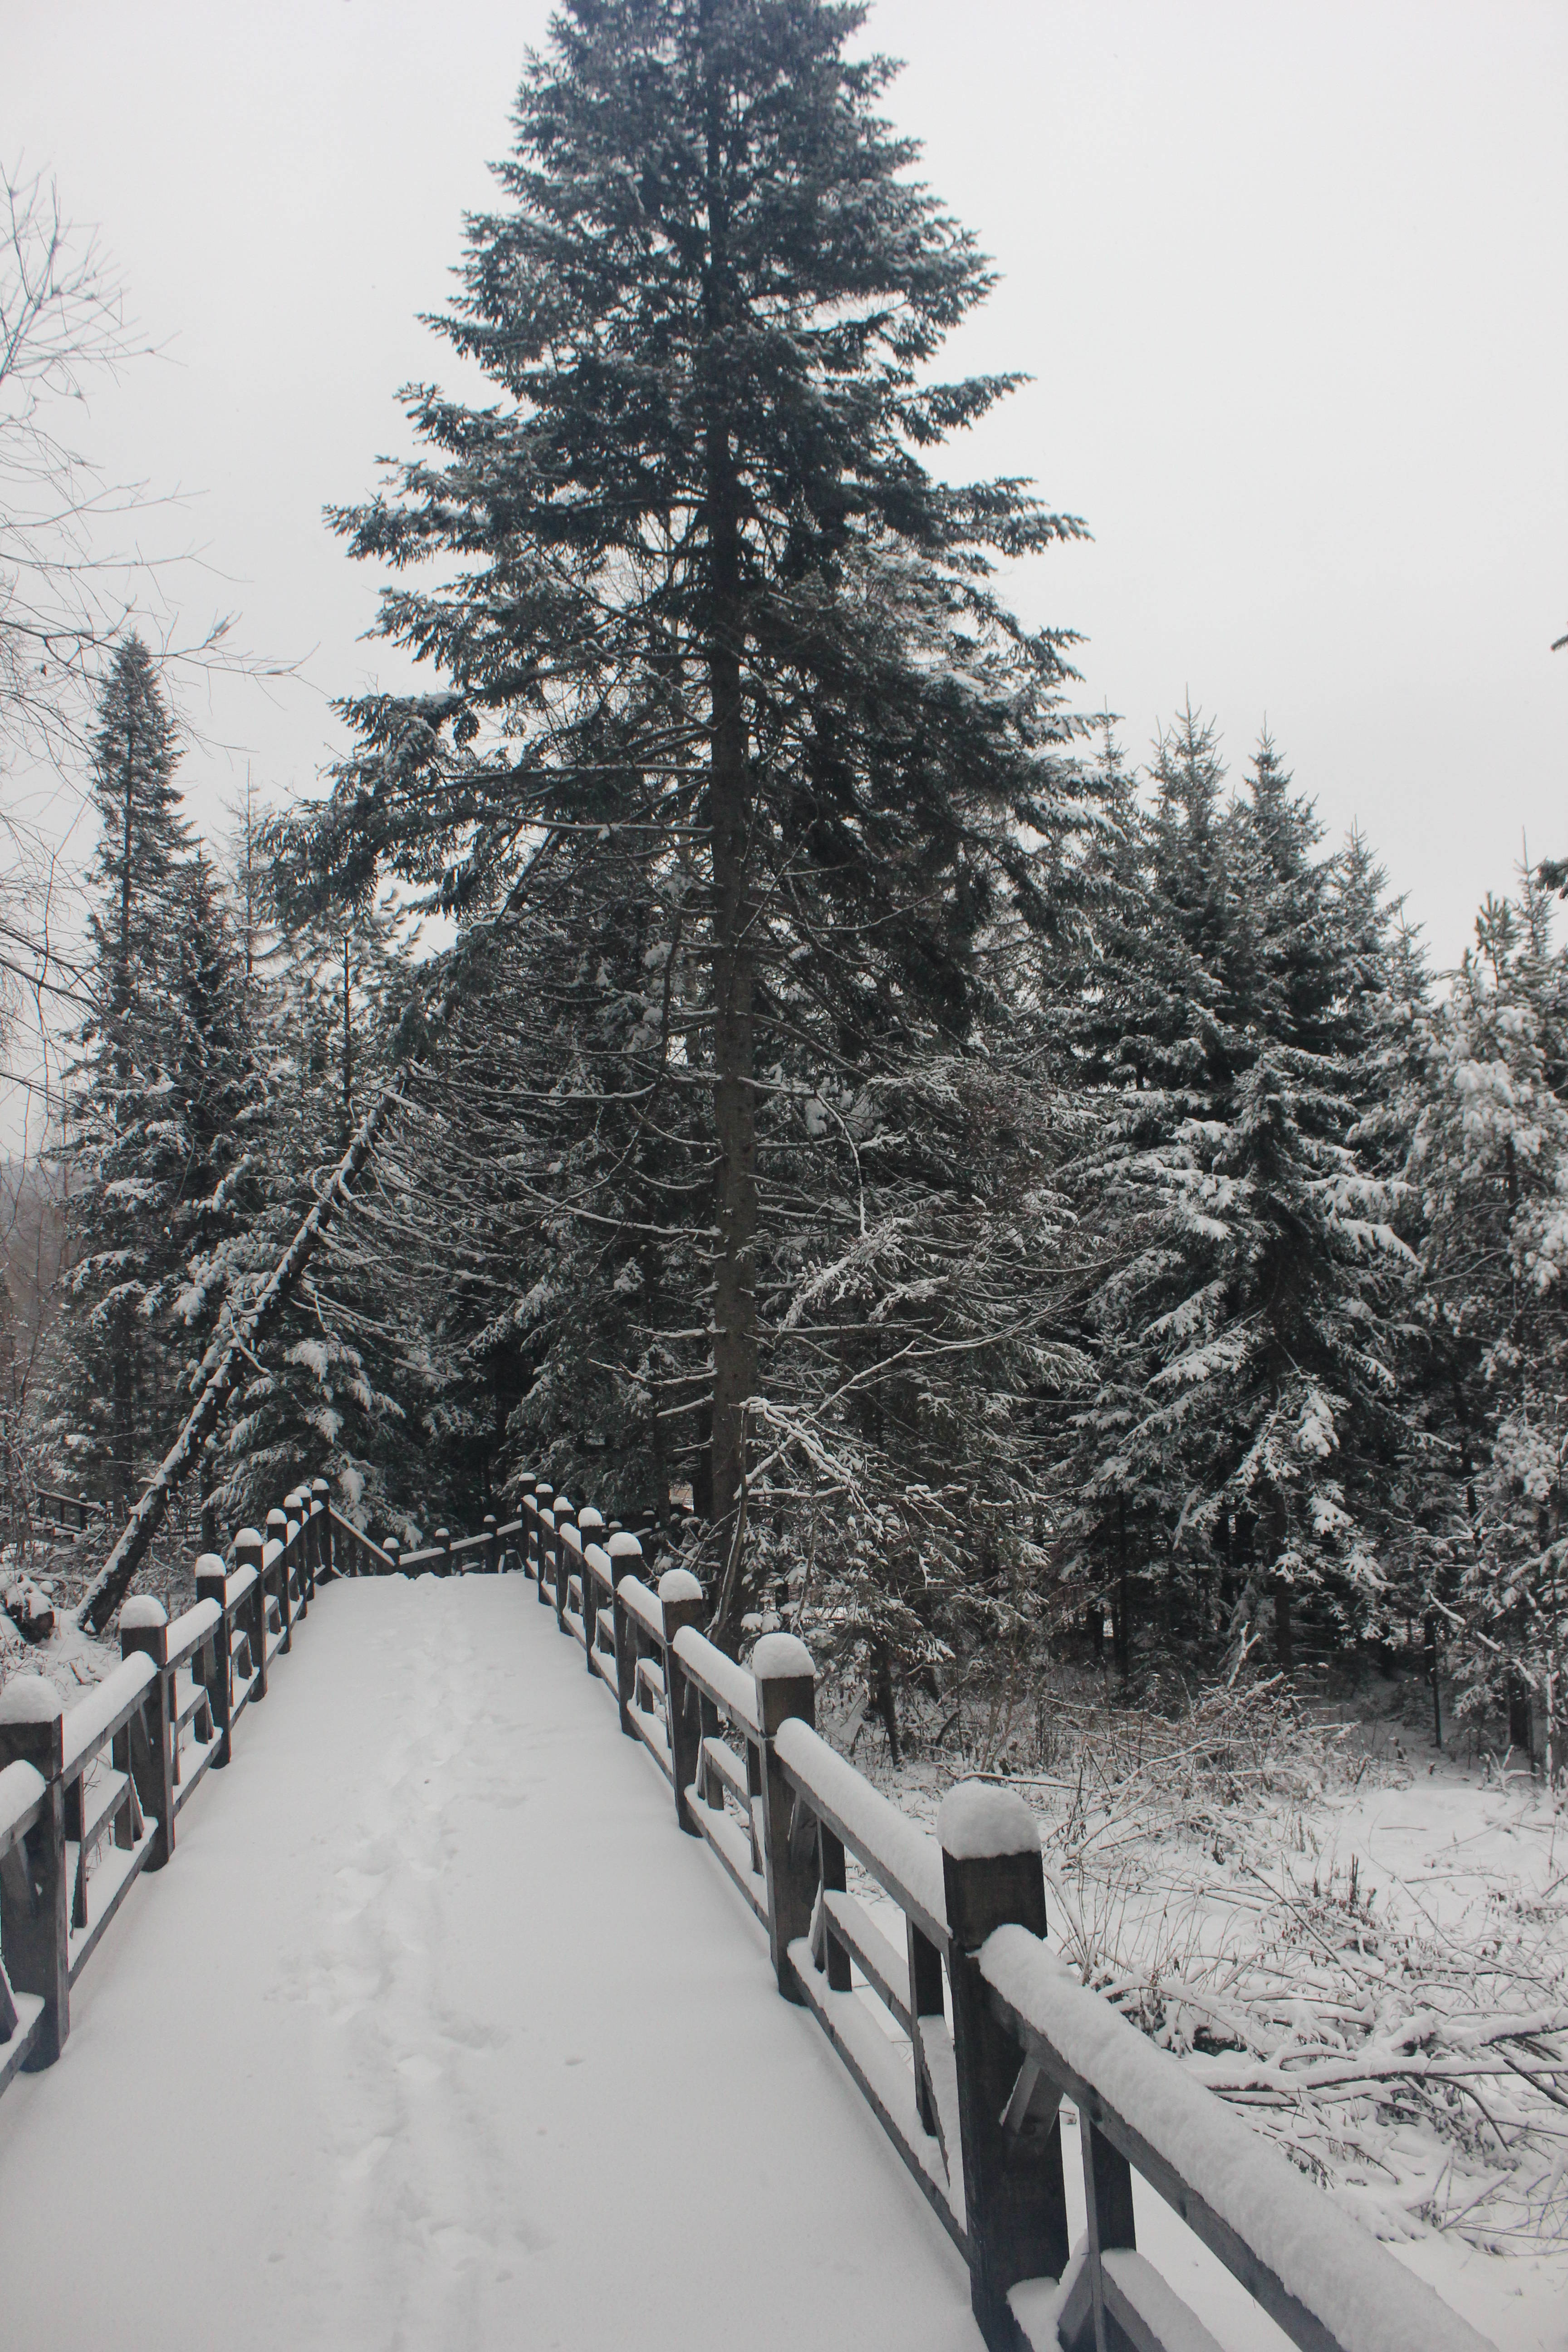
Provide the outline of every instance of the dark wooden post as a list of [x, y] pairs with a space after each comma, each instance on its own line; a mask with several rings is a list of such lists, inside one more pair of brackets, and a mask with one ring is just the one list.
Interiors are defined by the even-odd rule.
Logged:
[[1059, 2123], [1059, 2094], [1040, 2075], [1030, 2093], [1021, 2081], [1025, 2055], [993, 2014], [977, 1954], [997, 1927], [1019, 1923], [1042, 1938], [1046, 1930], [1045, 1890], [1037, 1823], [1021, 1797], [973, 1780], [949, 1791], [939, 1814], [950, 1944], [949, 1958], [966, 2221], [970, 2243], [973, 2310], [990, 2352], [1026, 2352], [1026, 2340], [1007, 2304], [1008, 2289], [1026, 2278], [1062, 2275], [1069, 2255]]
[[334, 1575], [333, 1534], [331, 1513], [331, 1487], [326, 1478], [316, 1478], [311, 1486], [312, 1511], [317, 1532], [312, 1562], [312, 1599], [317, 1582]]
[[667, 1720], [678, 1822], [689, 1834], [701, 1834], [688, 1802], [687, 1790], [695, 1780], [701, 1736], [695, 1693], [689, 1685], [674, 1648], [676, 1635], [684, 1626], [700, 1624], [707, 1610], [700, 1582], [689, 1570], [679, 1569], [667, 1571], [658, 1586], [663, 1623], [662, 1652]]
[[[289, 1524], [287, 1514], [278, 1506], [268, 1513], [263, 1581], [268, 1583], [276, 1576], [279, 1601], [280, 1634], [279, 1650], [286, 1654], [291, 1648], [292, 1607], [290, 1594], [290, 1568], [288, 1557]], [[274, 1544], [279, 1548], [276, 1553], [271, 1550]]]
[[558, 1628], [563, 1634], [567, 1630], [564, 1622], [567, 1593], [567, 1553], [563, 1538], [563, 1527], [575, 1524], [575, 1507], [565, 1495], [556, 1496], [552, 1510], [550, 1544], [555, 1612]]
[[43, 1676], [17, 1673], [0, 1694], [0, 1769], [18, 1760], [33, 1765], [49, 1786], [43, 1817], [16, 1853], [21, 1885], [9, 1859], [0, 1876], [0, 1938], [13, 1990], [43, 1999], [45, 2014], [23, 2071], [38, 2071], [58, 2058], [69, 2032], [69, 1957], [63, 1789], [63, 1708], [58, 1694]]
[[268, 1631], [266, 1587], [263, 1570], [265, 1542], [259, 1532], [248, 1528], [240, 1530], [235, 1540], [236, 1570], [252, 1567], [257, 1570], [257, 1580], [245, 1605], [247, 1611], [254, 1678], [251, 1694], [252, 1701], [265, 1700], [268, 1689], [267, 1641]]
[[136, 1717], [129, 1727], [129, 1764], [142, 1814], [155, 1818], [159, 1825], [144, 1866], [151, 1871], [165, 1866], [174, 1847], [173, 1712], [168, 1666], [168, 1620], [162, 1604], [152, 1595], [134, 1594], [126, 1601], [120, 1616], [120, 1632], [122, 1660], [142, 1652], [152, 1658], [159, 1673], [145, 1693], [140, 1735]]
[[619, 1588], [624, 1578], [639, 1573], [643, 1559], [642, 1549], [636, 1537], [619, 1531], [609, 1533], [606, 1549], [611, 1562], [612, 1608], [619, 1721], [624, 1734], [635, 1739], [640, 1737], [630, 1720], [629, 1710], [633, 1700], [638, 1652], [633, 1626], [620, 1598]]
[[306, 1616], [316, 1588], [314, 1559], [317, 1521], [314, 1515], [313, 1501], [309, 1484], [300, 1487], [299, 1515], [300, 1525], [299, 1561], [300, 1616]]
[[928, 2074], [921, 2059], [919, 2021], [929, 2016], [942, 2021], [945, 2011], [942, 1953], [911, 1920], [906, 1919], [906, 1931], [910, 2011], [915, 2021], [914, 2043], [917, 2108], [922, 2126], [928, 2133], [937, 2133], [939, 2126]]
[[1109, 2144], [1088, 2112], [1079, 2106], [1079, 2127], [1085, 2183], [1088, 2251], [1094, 2344], [1121, 2340], [1108, 2331], [1104, 2310], [1101, 2257], [1107, 2252], [1136, 2249], [1131, 2170], [1127, 2158]]
[[306, 1546], [310, 1538], [310, 1488], [297, 1486], [293, 1495], [284, 1496], [284, 1582], [295, 1587], [289, 1608], [292, 1619], [305, 1616], [310, 1607], [310, 1596], [306, 1589]]
[[593, 1506], [584, 1507], [577, 1518], [577, 1528], [582, 1549], [582, 1578], [585, 1659], [586, 1670], [590, 1675], [595, 1675], [595, 1654], [597, 1644], [597, 1587], [587, 1556], [589, 1543], [602, 1543], [604, 1532], [604, 1517]]
[[484, 1542], [483, 1558], [485, 1573], [499, 1573], [500, 1565], [497, 1530], [498, 1521], [495, 1513], [486, 1513], [483, 1522]]
[[437, 1567], [437, 1573], [443, 1578], [449, 1576], [452, 1571], [453, 1556], [452, 1549], [453, 1538], [448, 1528], [443, 1525], [435, 1530], [435, 1544], [442, 1549], [443, 1556]]
[[[847, 1892], [846, 1855], [842, 1840], [825, 1823], [819, 1822], [820, 1883], [824, 1894]], [[853, 1990], [850, 1958], [835, 1933], [830, 1920], [824, 1920], [828, 1989], [837, 1992]]]
[[790, 1943], [809, 1934], [817, 1881], [816, 1841], [791, 1841], [794, 1795], [775, 1759], [774, 1741], [783, 1724], [794, 1719], [815, 1725], [816, 1665], [805, 1644], [794, 1635], [775, 1632], [758, 1642], [752, 1659], [762, 1740], [763, 1837], [770, 1948], [780, 1993], [796, 2003], [805, 1999], [787, 1953]]
[[232, 1689], [232, 1631], [226, 1613], [226, 1571], [223, 1559], [214, 1552], [199, 1556], [195, 1564], [196, 1601], [215, 1600], [220, 1613], [209, 1644], [197, 1653], [197, 1672], [206, 1692], [214, 1727], [216, 1747], [212, 1760], [214, 1769], [227, 1766], [231, 1757]]
[[545, 1588], [548, 1577], [550, 1523], [547, 1518], [552, 1505], [553, 1490], [548, 1484], [542, 1482], [536, 1486], [531, 1504], [531, 1527], [530, 1531], [533, 1573], [536, 1584], [536, 1599], [542, 1606], [548, 1601]]

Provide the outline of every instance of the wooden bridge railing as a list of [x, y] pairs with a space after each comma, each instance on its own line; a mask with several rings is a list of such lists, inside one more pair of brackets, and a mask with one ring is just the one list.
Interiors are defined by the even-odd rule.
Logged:
[[16, 2074], [53, 2063], [68, 2036], [71, 1990], [139, 1875], [163, 1868], [175, 1852], [177, 1820], [208, 1769], [229, 1764], [235, 1727], [247, 1706], [266, 1698], [269, 1668], [306, 1614], [331, 1552], [326, 1484], [318, 1480], [269, 1515], [267, 1533], [244, 1528], [235, 1539], [233, 1568], [211, 1553], [195, 1561], [196, 1602], [172, 1623], [154, 1597], [132, 1594], [120, 1613], [121, 1664], [68, 1710], [44, 1676], [16, 1673], [0, 1693], [0, 2092]]
[[[794, 1635], [764, 1635], [743, 1669], [702, 1636], [702, 1589], [685, 1569], [666, 1570], [655, 1591], [640, 1578], [641, 1543], [541, 1483], [525, 1497], [518, 1555], [536, 1591], [671, 1788], [679, 1827], [705, 1839], [767, 1934], [780, 1992], [813, 2013], [970, 2268], [973, 2308], [987, 2346], [1082, 2352], [1215, 2352], [1213, 2336], [1136, 2246], [1133, 2174], [1165, 2200], [1301, 2352], [1487, 2352], [1483, 2339], [1216, 2097], [1058, 1962], [1047, 1947], [1044, 1868], [1036, 1818], [1016, 1794], [973, 1781], [948, 1793], [933, 1836], [888, 1800], [815, 1731], [815, 1663]], [[1070, 2245], [1060, 2116], [1064, 2097], [1077, 2107], [1088, 2227]], [[876, 1916], [889, 1905], [902, 1923], [897, 1940]], [[868, 1885], [850, 1892], [850, 1856]]]
[[[267, 1695], [268, 1676], [328, 1575], [523, 1570], [615, 1709], [621, 1731], [645, 1747], [671, 1790], [679, 1828], [706, 1841], [766, 1933], [779, 1990], [815, 2016], [969, 2267], [974, 2313], [992, 2352], [1214, 2352], [1213, 2338], [1137, 2248], [1133, 2174], [1168, 2202], [1301, 2352], [1487, 2352], [1485, 2341], [1218, 2099], [1060, 1964], [1047, 1948], [1043, 1865], [1035, 1816], [1014, 1793], [972, 1781], [948, 1792], [934, 1837], [889, 1801], [815, 1731], [816, 1672], [809, 1651], [791, 1634], [765, 1635], [742, 1668], [702, 1636], [702, 1588], [679, 1567], [647, 1584], [640, 1540], [538, 1483], [515, 1520], [407, 1551], [374, 1542], [332, 1507], [320, 1481], [236, 1539], [234, 1569], [209, 1556], [198, 1563], [198, 1602], [172, 1626], [156, 1602], [132, 1599], [121, 1615], [122, 1664], [67, 1716], [41, 1677], [15, 1675], [0, 1698], [0, 2085], [20, 2067], [48, 2064], [66, 2038], [70, 1987], [138, 1873], [168, 1862], [181, 1810], [208, 1768], [226, 1765], [239, 1713]], [[1061, 2121], [1064, 2097], [1077, 2107], [1088, 2229], [1069, 2245]], [[89, 1874], [90, 1856], [110, 1830], [115, 1846]]]

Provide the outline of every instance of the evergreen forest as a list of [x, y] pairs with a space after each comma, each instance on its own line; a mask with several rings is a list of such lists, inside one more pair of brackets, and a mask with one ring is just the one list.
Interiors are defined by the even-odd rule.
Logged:
[[0, 1367], [12, 1505], [52, 1486], [102, 1501], [118, 1528], [188, 1414], [215, 1341], [236, 1327], [373, 1106], [395, 1085], [395, 1116], [204, 1452], [190, 1508], [215, 1546], [299, 1478], [326, 1476], [341, 1510], [403, 1543], [509, 1508], [535, 1475], [658, 1538], [701, 1577], [712, 1636], [731, 1651], [777, 1623], [803, 1631], [898, 1743], [910, 1717], [1069, 1657], [1144, 1697], [1243, 1671], [1397, 1673], [1428, 1685], [1435, 1723], [1562, 1767], [1568, 1600], [1568, 956], [1555, 936], [1556, 868], [1499, 875], [1458, 971], [1436, 970], [1370, 830], [1331, 840], [1283, 742], [1234, 749], [1194, 694], [1146, 747], [1079, 705], [1072, 628], [1027, 626], [1010, 600], [1087, 527], [1019, 479], [964, 479], [963, 437], [1015, 379], [943, 377], [941, 353], [993, 276], [882, 110], [892, 68], [858, 42], [865, 9], [818, 0], [570, 0], [523, 78], [491, 211], [472, 217], [438, 340], [489, 387], [477, 404], [417, 383], [401, 395], [416, 455], [330, 513], [322, 562], [357, 561], [381, 583], [379, 635], [419, 684], [342, 699], [340, 761], [324, 798], [248, 803], [230, 837], [202, 840], [184, 812], [178, 695], [134, 621], [100, 647], [77, 755], [99, 824], [68, 1028], [68, 1113], [48, 1145], [61, 1201], [42, 1287], [12, 1255]]

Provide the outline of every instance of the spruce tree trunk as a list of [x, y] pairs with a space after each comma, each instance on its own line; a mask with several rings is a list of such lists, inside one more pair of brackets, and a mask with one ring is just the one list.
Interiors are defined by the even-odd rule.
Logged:
[[1281, 1579], [1276, 1579], [1273, 1594], [1276, 1658], [1281, 1673], [1288, 1676], [1293, 1673], [1293, 1633], [1291, 1606], [1291, 1587]]
[[[741, 574], [740, 490], [727, 412], [728, 364], [725, 344], [731, 310], [727, 198], [723, 180], [721, 88], [717, 66], [708, 65], [707, 144], [708, 269], [704, 293], [705, 456], [709, 585], [710, 791], [713, 901], [715, 1214], [712, 1347], [711, 1516], [722, 1532], [729, 1564], [718, 1612], [721, 1630], [737, 1619], [743, 1604], [739, 1560], [745, 1461], [745, 1409], [757, 1378], [754, 1256], [757, 1215], [753, 1076], [754, 910], [750, 889], [751, 817], [742, 673], [745, 625]], [[711, 0], [701, 10], [705, 41], [712, 23]]]

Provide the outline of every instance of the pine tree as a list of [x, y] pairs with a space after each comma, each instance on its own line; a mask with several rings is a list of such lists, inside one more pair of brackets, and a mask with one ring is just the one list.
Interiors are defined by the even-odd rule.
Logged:
[[173, 945], [180, 930], [182, 869], [190, 845], [174, 777], [178, 753], [175, 727], [144, 646], [132, 635], [121, 644], [103, 686], [92, 743], [93, 793], [101, 828], [90, 879], [94, 1012], [85, 1026], [68, 1107], [67, 1149], [71, 1166], [68, 1366], [57, 1384], [58, 1433], [75, 1465], [87, 1471], [119, 1517], [133, 1496], [140, 1460], [153, 1443], [167, 1403], [168, 1380], [150, 1319], [179, 1259], [166, 1218], [181, 1158], [172, 1064], [178, 1055], [183, 1025], [174, 983]]
[[1271, 1595], [1280, 1661], [1292, 1660], [1291, 1596], [1314, 1588], [1348, 1621], [1363, 1623], [1381, 1578], [1373, 1555], [1388, 1520], [1382, 1500], [1399, 1454], [1394, 1307], [1405, 1247], [1394, 1227], [1394, 1188], [1363, 1163], [1354, 1142], [1366, 1087], [1367, 993], [1376, 976], [1376, 889], [1370, 872], [1338, 860], [1313, 856], [1321, 831], [1265, 737], [1244, 800], [1226, 807], [1214, 733], [1189, 709], [1158, 748], [1154, 803], [1145, 824], [1143, 919], [1107, 931], [1094, 1019], [1140, 1029], [1135, 1080], [1105, 1097], [1103, 1137], [1079, 1186], [1107, 1265], [1087, 1318], [1100, 1373], [1094, 1395], [1077, 1415], [1078, 1578], [1110, 1591], [1121, 1666], [1130, 1666], [1131, 1619], [1141, 1587], [1163, 1591], [1169, 1632], [1201, 1636], [1238, 1606], [1246, 1618]]
[[1421, 1195], [1425, 1416], [1435, 1451], [1428, 1601], [1451, 1630], [1469, 1706], [1507, 1708], [1510, 1739], [1530, 1748], [1530, 1694], [1541, 1701], [1554, 1760], [1561, 1761], [1568, 1593], [1563, 1591], [1568, 1509], [1563, 1466], [1568, 1455], [1568, 1223], [1562, 1204], [1568, 1189], [1568, 964], [1550, 939], [1549, 903], [1537, 879], [1526, 872], [1515, 900], [1487, 899], [1449, 994], [1425, 1011], [1412, 1099], [1415, 1123], [1410, 1171]]
[[339, 887], [362, 891], [383, 856], [471, 919], [519, 892], [531, 863], [588, 876], [637, 864], [629, 898], [658, 917], [673, 1009], [656, 1077], [661, 1118], [678, 1098], [685, 1159], [678, 1225], [702, 1234], [702, 1367], [686, 1425], [706, 1453], [705, 1496], [732, 1560], [742, 1527], [749, 1432], [772, 1339], [759, 1303], [763, 1255], [785, 1240], [763, 1186], [771, 1135], [785, 1152], [790, 1108], [821, 1083], [886, 1081], [932, 1049], [961, 1052], [977, 1007], [976, 950], [1004, 900], [1046, 921], [1047, 862], [1023, 844], [1058, 837], [1077, 802], [1059, 758], [1060, 641], [1020, 629], [993, 594], [990, 567], [1077, 530], [1011, 482], [950, 488], [926, 471], [919, 453], [987, 411], [1008, 380], [927, 383], [927, 363], [990, 282], [972, 241], [908, 173], [915, 153], [876, 113], [889, 64], [845, 56], [865, 10], [791, 0], [574, 0], [523, 81], [502, 209], [472, 221], [462, 301], [440, 330], [497, 384], [499, 404], [479, 412], [416, 387], [408, 411], [428, 453], [401, 471], [390, 496], [336, 517], [356, 555], [457, 568], [447, 587], [387, 593], [382, 632], [442, 673], [439, 692], [366, 698], [350, 709], [362, 742], [310, 843], [315, 862]]

